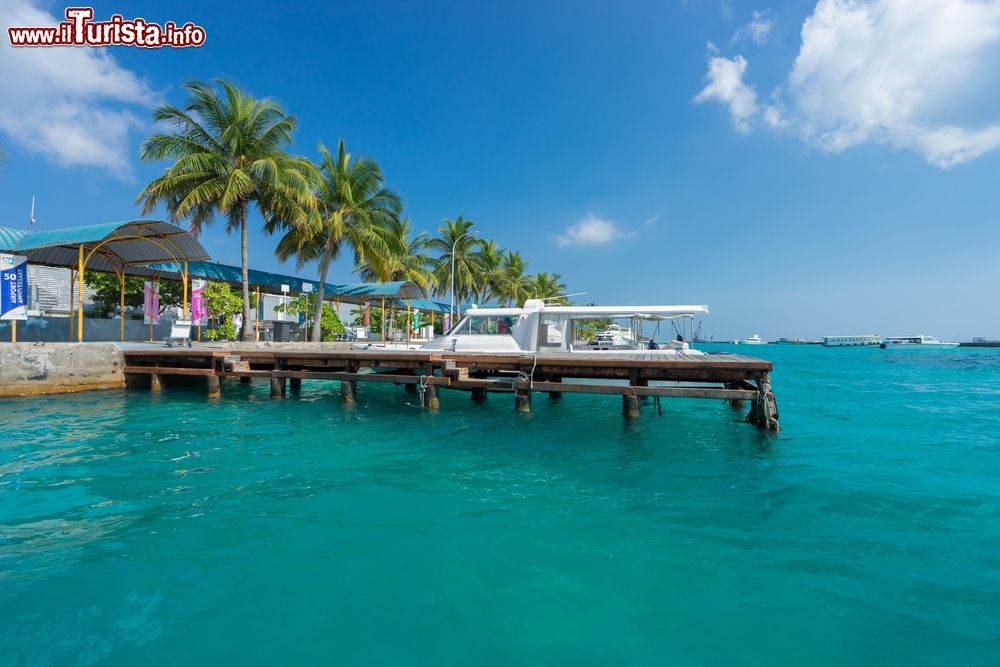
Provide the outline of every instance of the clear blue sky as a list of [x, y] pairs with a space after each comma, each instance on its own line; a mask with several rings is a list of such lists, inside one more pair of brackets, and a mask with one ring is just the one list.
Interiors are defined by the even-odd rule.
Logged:
[[[315, 157], [317, 143], [345, 139], [350, 151], [378, 159], [418, 230], [434, 231], [444, 216], [474, 218], [482, 234], [526, 255], [532, 271], [558, 272], [583, 300], [601, 303], [707, 303], [712, 309], [703, 330], [720, 338], [758, 333], [767, 337], [862, 333], [1000, 337], [999, 128], [997, 87], [999, 15], [955, 2], [915, 3], [912, 17], [880, 0], [860, 4], [865, 30], [839, 3], [701, 1], [633, 3], [254, 3], [94, 2], [98, 20], [117, 12], [159, 23], [192, 21], [207, 29], [206, 46], [186, 50], [114, 48], [98, 61], [90, 49], [12, 50], [3, 35], [0, 51], [0, 137], [9, 155], [0, 177], [0, 225], [25, 226], [31, 194], [38, 196], [38, 229], [136, 217], [133, 198], [159, 167], [138, 164], [138, 145], [153, 129], [148, 110], [159, 101], [183, 102], [180, 83], [193, 78], [229, 77], [257, 95], [274, 95], [300, 121], [294, 151]], [[60, 17], [65, 5], [36, 0], [4, 0], [3, 26], [40, 10]], [[239, 262], [238, 242], [218, 227], [202, 237], [216, 260]], [[295, 273], [272, 257], [274, 239], [251, 235], [251, 266]], [[350, 281], [350, 265], [338, 265], [331, 280]], [[951, 23], [936, 14], [945, 4], [959, 13]]]

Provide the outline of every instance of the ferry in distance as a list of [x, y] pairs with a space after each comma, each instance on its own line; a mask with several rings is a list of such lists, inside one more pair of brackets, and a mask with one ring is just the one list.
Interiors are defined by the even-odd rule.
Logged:
[[850, 336], [824, 336], [823, 341], [823, 345], [829, 347], [844, 347], [867, 346], [878, 346], [882, 341], [878, 335], [854, 335]]

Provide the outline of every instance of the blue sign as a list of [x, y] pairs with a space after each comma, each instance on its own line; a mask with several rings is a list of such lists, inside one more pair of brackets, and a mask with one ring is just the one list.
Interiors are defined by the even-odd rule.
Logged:
[[25, 257], [5, 254], [0, 254], [0, 320], [27, 320], [27, 261]]
[[298, 321], [299, 325], [305, 325], [306, 321], [306, 315], [304, 311], [300, 311], [298, 314]]

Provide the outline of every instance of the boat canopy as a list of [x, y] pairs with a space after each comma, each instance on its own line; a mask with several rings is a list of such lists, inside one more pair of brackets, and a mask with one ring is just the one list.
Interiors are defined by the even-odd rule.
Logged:
[[690, 318], [708, 314], [708, 307], [704, 305], [681, 305], [679, 306], [587, 306], [583, 307], [563, 306], [546, 307], [543, 311], [547, 314], [560, 314], [578, 318], [631, 318], [647, 320], [667, 320], [681, 318]]

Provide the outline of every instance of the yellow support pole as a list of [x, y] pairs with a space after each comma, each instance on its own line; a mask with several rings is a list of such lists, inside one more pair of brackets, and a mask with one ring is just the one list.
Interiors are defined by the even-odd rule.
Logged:
[[407, 298], [407, 346], [409, 346], [412, 326], [410, 302]]
[[256, 293], [256, 303], [254, 316], [255, 330], [255, 340], [259, 341], [259, 319], [261, 311], [260, 290], [259, 285], [255, 287]]
[[125, 299], [125, 276], [124, 270], [119, 274], [120, 286], [120, 340], [124, 343], [125, 313], [124, 315]]
[[183, 295], [182, 312], [184, 320], [187, 320], [188, 314], [188, 262], [184, 260], [183, 265], [182, 281]]
[[382, 342], [384, 343], [386, 340], [386, 331], [385, 308], [385, 298], [382, 298], [381, 303], [381, 309], [382, 331]]
[[79, 291], [77, 319], [77, 326], [78, 342], [83, 342], [83, 320], [82, 297], [84, 289], [84, 271], [85, 267], [84, 254], [84, 246], [80, 243], [79, 248], [78, 291]]
[[17, 320], [12, 320], [12, 327], [11, 342], [16, 344], [17, 340]]

